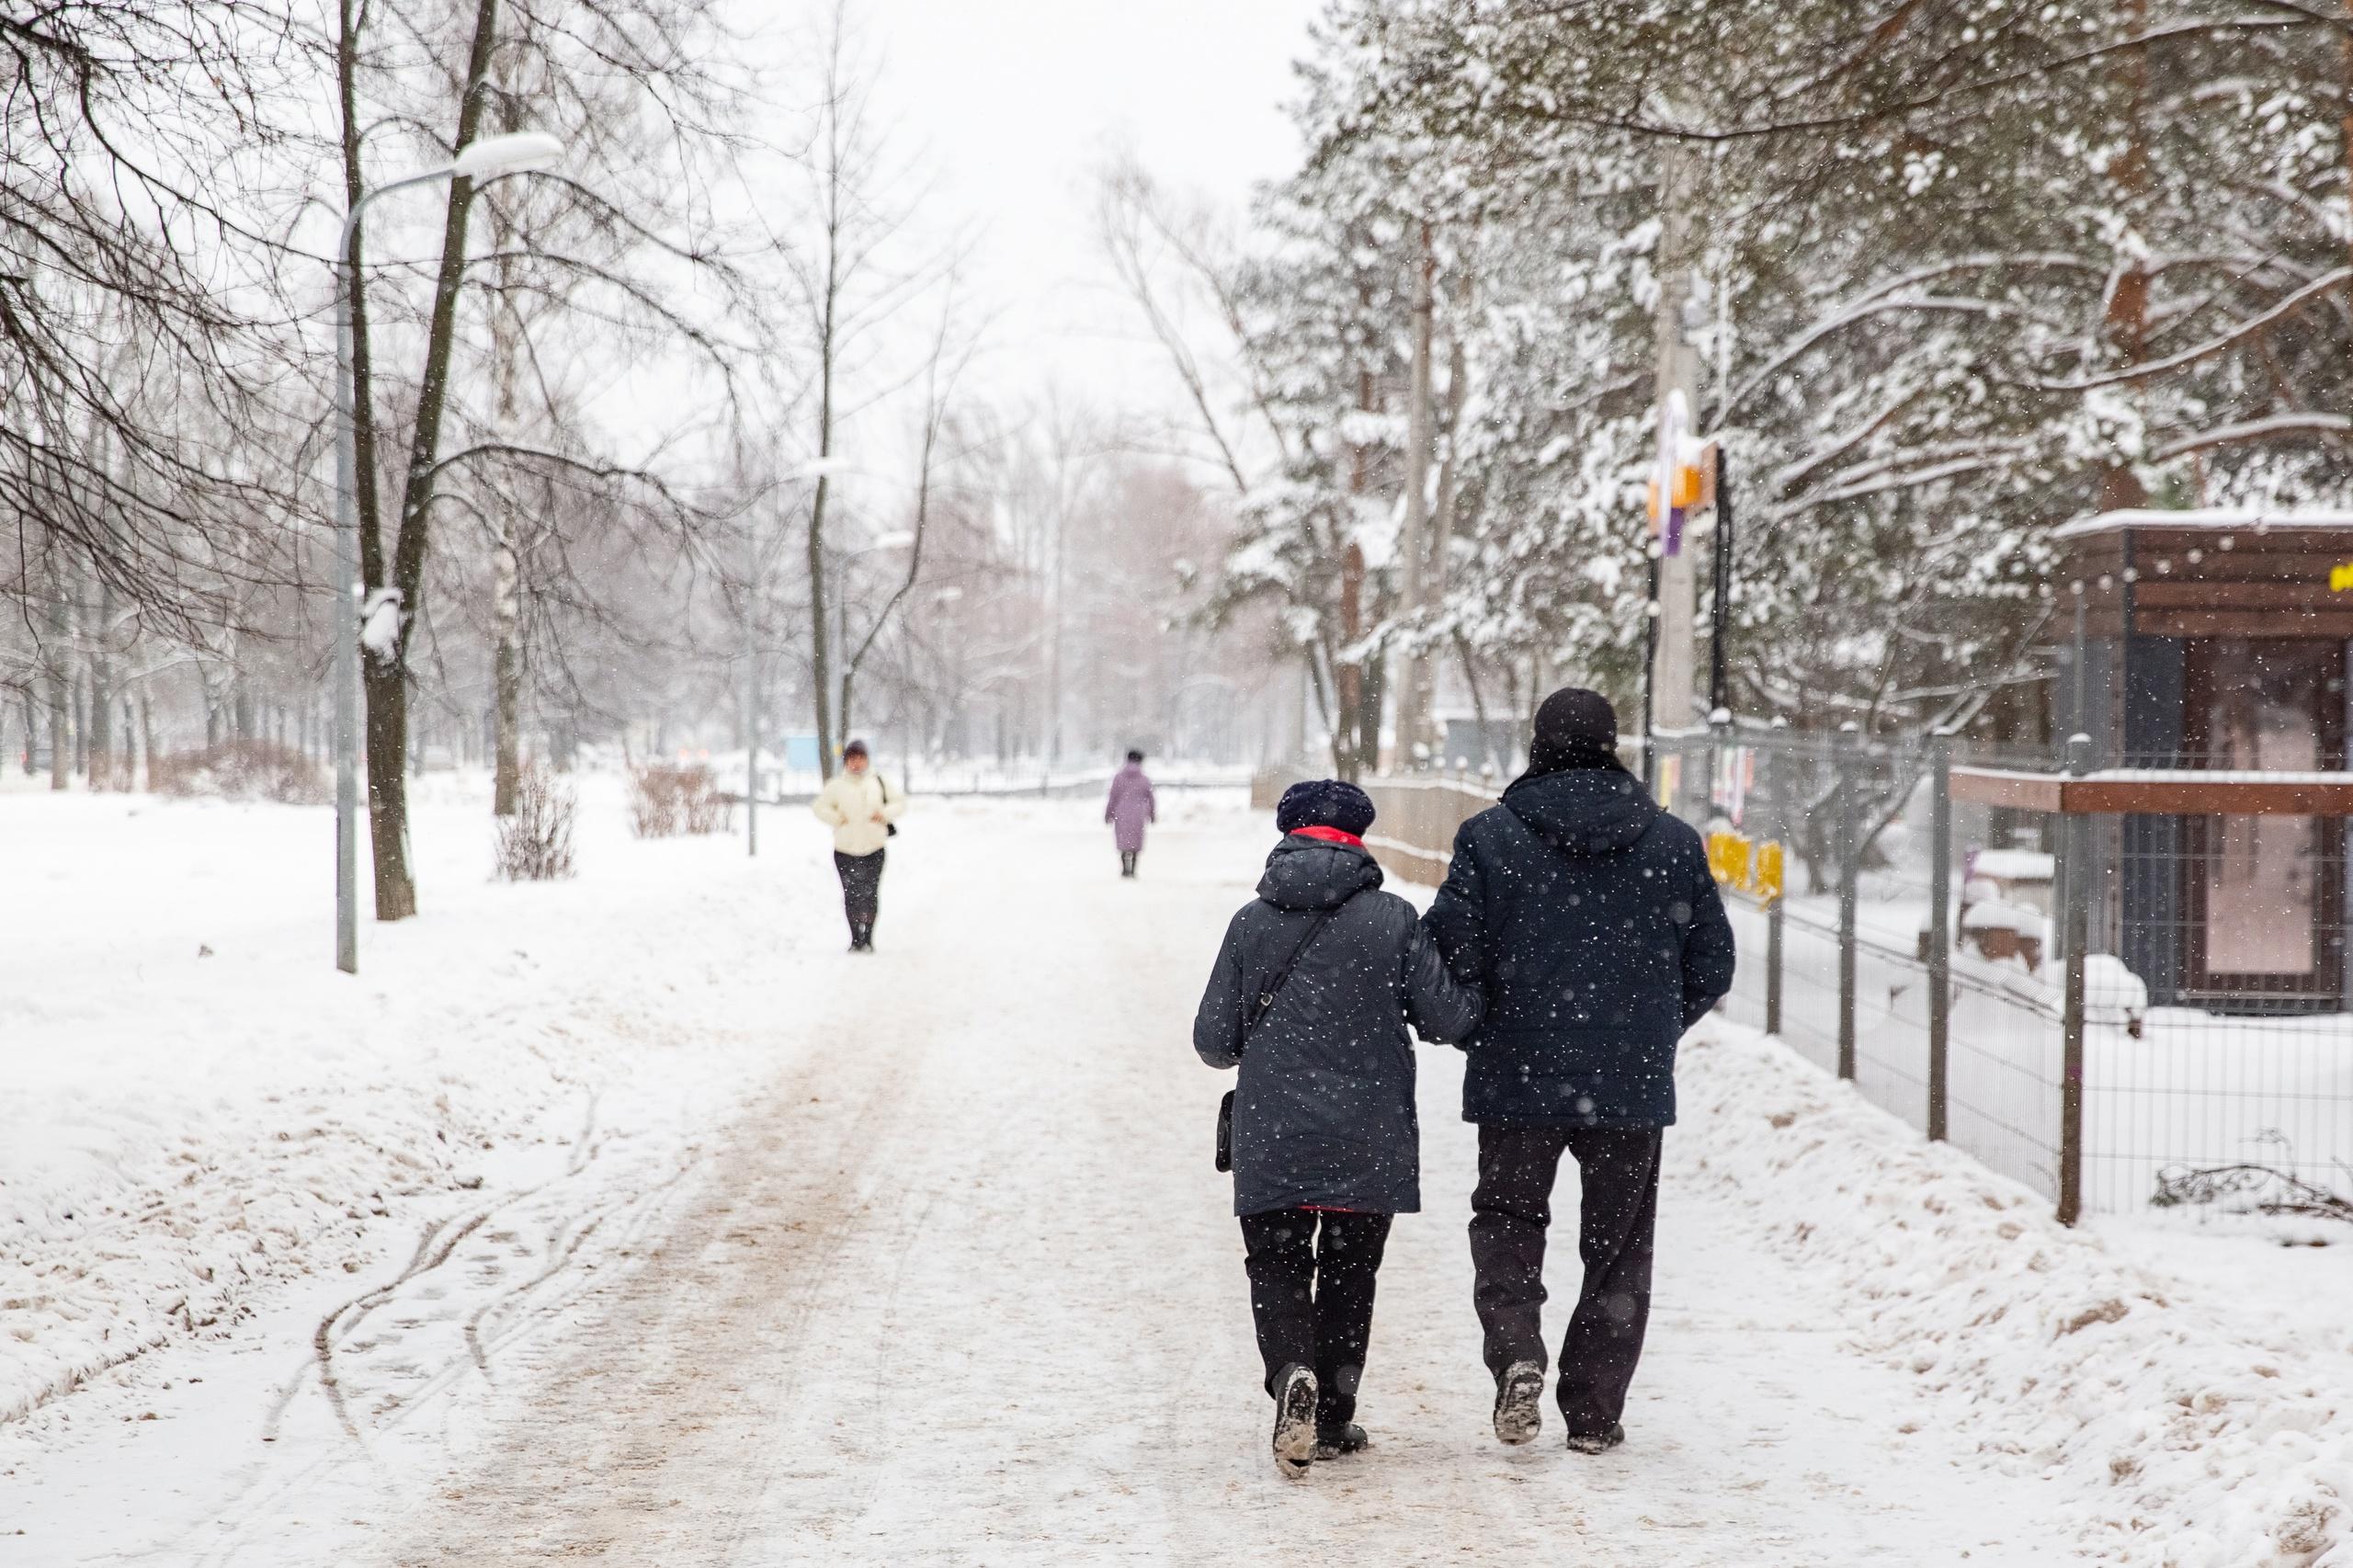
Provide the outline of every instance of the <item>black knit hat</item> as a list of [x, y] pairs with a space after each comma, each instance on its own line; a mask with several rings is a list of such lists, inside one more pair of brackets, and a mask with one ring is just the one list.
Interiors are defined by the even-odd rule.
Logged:
[[869, 756], [869, 748], [864, 741], [853, 739], [843, 747], [842, 756], [845, 760], [852, 756], [865, 757]]
[[1278, 829], [1287, 834], [1310, 826], [1323, 826], [1360, 836], [1372, 825], [1376, 812], [1370, 798], [1356, 785], [1337, 779], [1316, 779], [1293, 784], [1283, 793], [1276, 811]]
[[1614, 709], [1604, 696], [1588, 688], [1566, 687], [1549, 695], [1536, 713], [1529, 771], [1533, 775], [1584, 768], [1623, 770], [1617, 751], [1619, 731]]

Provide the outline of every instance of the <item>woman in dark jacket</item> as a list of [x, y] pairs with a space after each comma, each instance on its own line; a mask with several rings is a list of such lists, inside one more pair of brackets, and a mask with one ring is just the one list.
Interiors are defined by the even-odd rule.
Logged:
[[1277, 1413], [1272, 1443], [1279, 1471], [1295, 1479], [1312, 1460], [1356, 1451], [1367, 1439], [1352, 1420], [1370, 1331], [1375, 1280], [1392, 1215], [1418, 1210], [1418, 1131], [1408, 1020], [1426, 1040], [1460, 1041], [1478, 1027], [1483, 1003], [1477, 988], [1454, 981], [1405, 900], [1380, 891], [1382, 871], [1360, 841], [1375, 812], [1364, 791], [1341, 781], [1293, 785], [1276, 812], [1284, 838], [1270, 854], [1256, 898], [1232, 920], [1194, 1024], [1196, 1051], [1213, 1068], [1241, 1067], [1232, 1126], [1232, 1163], [1257, 1337]]

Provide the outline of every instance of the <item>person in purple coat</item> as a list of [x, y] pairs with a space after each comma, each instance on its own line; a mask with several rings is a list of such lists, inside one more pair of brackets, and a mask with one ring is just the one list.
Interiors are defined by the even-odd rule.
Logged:
[[1148, 824], [1156, 822], [1156, 804], [1152, 785], [1142, 771], [1143, 753], [1131, 749], [1127, 753], [1125, 765], [1111, 780], [1104, 821], [1114, 827], [1123, 878], [1134, 878]]

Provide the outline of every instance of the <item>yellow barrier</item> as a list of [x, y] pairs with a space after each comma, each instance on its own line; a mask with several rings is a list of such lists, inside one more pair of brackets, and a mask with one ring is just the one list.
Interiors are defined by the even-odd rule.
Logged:
[[1707, 835], [1708, 860], [1714, 879], [1721, 884], [1753, 896], [1767, 905], [1781, 897], [1785, 859], [1783, 846], [1776, 840], [1758, 843], [1735, 833], [1722, 831]]

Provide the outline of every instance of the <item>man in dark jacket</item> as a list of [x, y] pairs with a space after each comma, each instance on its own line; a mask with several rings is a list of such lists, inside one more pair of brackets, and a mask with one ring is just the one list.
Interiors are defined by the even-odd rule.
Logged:
[[1295, 1479], [1311, 1459], [1355, 1451], [1366, 1439], [1352, 1421], [1369, 1337], [1376, 1276], [1393, 1214], [1419, 1210], [1415, 1072], [1407, 1021], [1427, 1040], [1460, 1041], [1477, 1025], [1482, 1003], [1476, 985], [1457, 983], [1405, 900], [1380, 890], [1383, 873], [1360, 841], [1375, 812], [1362, 790], [1326, 779], [1292, 786], [1276, 812], [1284, 838], [1270, 854], [1255, 900], [1233, 918], [1196, 1017], [1193, 1043], [1212, 1068], [1240, 1068], [1232, 1124], [1232, 1165], [1267, 1391], [1278, 1402], [1273, 1447], [1279, 1470]]
[[1479, 1125], [1479, 1173], [1470, 1232], [1486, 1365], [1498, 1381], [1495, 1429], [1505, 1443], [1526, 1443], [1538, 1433], [1544, 1371], [1541, 1274], [1552, 1184], [1563, 1152], [1576, 1160], [1582, 1183], [1579, 1244], [1585, 1280], [1562, 1347], [1557, 1393], [1572, 1449], [1597, 1453], [1623, 1440], [1620, 1416], [1644, 1335], [1649, 1307], [1662, 1130], [1675, 1121], [1674, 1063], [1679, 1037], [1731, 987], [1733, 939], [1698, 833], [1659, 808], [1618, 760], [1616, 714], [1599, 693], [1568, 687], [1540, 707], [1528, 771], [1457, 834], [1449, 872], [1426, 919], [1458, 978], [1483, 980], [1489, 1005], [1465, 1073], [1464, 1119]]

